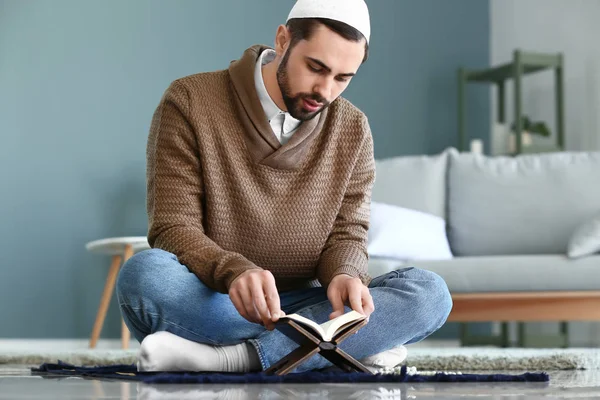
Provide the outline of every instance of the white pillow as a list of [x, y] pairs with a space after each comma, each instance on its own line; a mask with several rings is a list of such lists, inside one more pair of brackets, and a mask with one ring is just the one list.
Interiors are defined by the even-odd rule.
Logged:
[[571, 258], [577, 258], [590, 255], [597, 253], [600, 253], [600, 213], [590, 220], [579, 226], [570, 239], [568, 246], [568, 256]]
[[448, 241], [445, 228], [446, 224], [443, 218], [415, 210], [377, 202], [371, 202], [371, 213], [370, 226], [368, 234], [368, 254], [373, 257], [382, 257], [403, 260], [445, 260], [453, 258]]

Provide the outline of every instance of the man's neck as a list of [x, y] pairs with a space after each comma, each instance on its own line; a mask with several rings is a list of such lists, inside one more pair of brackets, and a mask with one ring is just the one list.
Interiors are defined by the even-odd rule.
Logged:
[[288, 111], [283, 100], [281, 91], [278, 84], [277, 79], [277, 64], [275, 59], [273, 61], [262, 67], [263, 80], [265, 84], [266, 89], [269, 95], [275, 104], [283, 111]]

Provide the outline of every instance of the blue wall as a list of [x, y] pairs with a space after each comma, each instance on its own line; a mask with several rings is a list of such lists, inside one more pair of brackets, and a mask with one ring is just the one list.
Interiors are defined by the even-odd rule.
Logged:
[[[272, 44], [277, 25], [284, 21], [293, 2], [280, 0], [158, 1], [153, 0], [99, 1], [60, 0], [48, 1], [0, 0], [0, 229], [0, 337], [41, 338], [89, 337], [110, 261], [106, 257], [85, 253], [85, 242], [103, 237], [146, 234], [147, 224], [145, 210], [145, 146], [151, 116], [164, 90], [173, 79], [198, 72], [224, 68], [250, 45], [257, 43]], [[345, 94], [368, 115], [374, 132], [376, 157], [437, 152], [456, 143], [455, 69], [460, 65], [486, 66], [489, 59], [489, 1], [371, 0], [373, 39], [371, 58]], [[486, 92], [477, 92], [472, 97], [475, 118], [470, 123], [470, 132], [485, 132], [489, 124], [489, 100]], [[103, 331], [103, 337], [118, 337], [121, 330], [114, 298]]]

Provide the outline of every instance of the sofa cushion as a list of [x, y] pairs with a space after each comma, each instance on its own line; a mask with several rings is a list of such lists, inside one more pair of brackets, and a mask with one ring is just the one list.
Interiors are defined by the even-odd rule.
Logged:
[[432, 156], [405, 156], [376, 160], [376, 178], [373, 189], [372, 196], [373, 201], [389, 204], [412, 209], [435, 215], [444, 218], [446, 217], [446, 183], [448, 158], [449, 154], [457, 153], [456, 149], [450, 148], [440, 154]]
[[597, 213], [600, 202], [600, 153], [571, 153], [566, 152], [512, 157], [490, 157], [465, 153], [449, 155], [448, 237], [453, 253], [457, 256], [546, 254], [566, 254], [569, 239], [579, 225]]
[[372, 202], [370, 226], [368, 233], [368, 252], [370, 256], [393, 258], [403, 260], [440, 260], [452, 258], [446, 235], [445, 222], [443, 218], [419, 211], [382, 203]]
[[600, 255], [596, 255], [573, 260], [564, 255], [526, 255], [522, 256], [470, 257], [458, 257], [451, 260], [435, 261], [415, 261], [408, 263], [389, 259], [371, 258], [369, 262], [369, 273], [375, 277], [396, 269], [411, 266], [428, 270], [436, 273], [444, 279], [452, 293], [499, 292], [528, 291], [567, 291], [600, 290]]
[[579, 226], [570, 239], [568, 246], [568, 257], [575, 258], [586, 256], [597, 253], [600, 253], [600, 214], [597, 214], [592, 218]]

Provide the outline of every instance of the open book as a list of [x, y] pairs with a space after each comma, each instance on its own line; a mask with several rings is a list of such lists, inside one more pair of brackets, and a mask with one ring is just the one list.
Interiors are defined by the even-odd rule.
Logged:
[[353, 310], [336, 318], [321, 324], [319, 324], [307, 318], [297, 314], [291, 314], [280, 318], [281, 323], [287, 320], [293, 320], [304, 328], [308, 328], [312, 332], [314, 332], [315, 336], [320, 337], [323, 341], [328, 342], [332, 341], [336, 336], [347, 328], [355, 325], [365, 319], [367, 316]]

